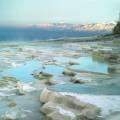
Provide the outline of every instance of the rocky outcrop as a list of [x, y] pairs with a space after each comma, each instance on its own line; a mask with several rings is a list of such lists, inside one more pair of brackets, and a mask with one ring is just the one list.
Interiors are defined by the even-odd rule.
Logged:
[[18, 80], [17, 79], [13, 77], [6, 76], [1, 78], [3, 79], [1, 80], [0, 81], [0, 87], [5, 87], [10, 86], [15, 87], [16, 83], [17, 85]]
[[81, 76], [76, 76], [71, 78], [71, 82], [75, 84], [82, 84], [91, 83], [92, 81], [92, 80], [85, 78], [87, 79], [83, 79], [79, 77]]
[[19, 95], [25, 95], [25, 90], [24, 92], [23, 86], [19, 81], [16, 85], [16, 94]]
[[54, 76], [50, 74], [45, 72], [41, 72], [33, 74], [34, 77], [40, 79], [47, 79], [52, 77]]
[[73, 70], [65, 69], [63, 72], [64, 75], [71, 76], [75, 76], [76, 74]]
[[53, 85], [57, 83], [57, 81], [55, 80], [53, 80], [53, 75], [45, 72], [39, 72], [41, 73], [36, 73], [32, 74], [36, 79], [41, 80], [43, 84], [48, 85]]
[[99, 113], [100, 115], [100, 109], [94, 105], [87, 103], [82, 102], [77, 99], [74, 97], [67, 95], [63, 95], [57, 92], [49, 91], [49, 90], [45, 88], [42, 92], [40, 96], [40, 100], [43, 104], [44, 105], [40, 108], [41, 112], [42, 112], [46, 115], [46, 119], [49, 120], [62, 120], [60, 119], [65, 120], [97, 120], [98, 118]]
[[78, 65], [80, 64], [75, 61], [69, 61], [68, 64], [71, 65]]
[[108, 68], [108, 72], [111, 73], [120, 73], [120, 65], [109, 65]]
[[117, 53], [113, 53], [109, 51], [101, 50], [97, 50], [99, 51], [94, 51], [93, 54], [93, 59], [95, 59], [109, 62], [110, 63], [120, 63], [120, 55]]

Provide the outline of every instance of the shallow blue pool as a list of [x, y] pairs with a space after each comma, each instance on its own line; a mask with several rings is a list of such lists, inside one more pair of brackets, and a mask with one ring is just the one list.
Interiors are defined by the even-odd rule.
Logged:
[[54, 65], [46, 65], [44, 70], [43, 67], [43, 66], [41, 62], [39, 61], [38, 61], [32, 60], [34, 61], [30, 61], [25, 63], [19, 67], [15, 68], [12, 68], [7, 70], [2, 73], [2, 76], [9, 76], [14, 77], [19, 80], [26, 82], [29, 82], [35, 80], [35, 79], [32, 74], [35, 72], [39, 72], [41, 71], [46, 72], [53, 75], [56, 79], [57, 77], [57, 76], [61, 75], [64, 69], [65, 68]]
[[35, 79], [32, 75], [32, 73], [36, 70], [43, 68], [42, 67], [41, 63], [37, 61], [30, 61], [26, 63], [20, 66], [20, 67], [8, 69], [9, 70], [4, 71], [2, 75], [5, 76], [9, 76], [16, 77], [16, 79], [26, 82], [27, 82], [31, 81]]
[[86, 71], [92, 72], [103, 73], [107, 74], [108, 72], [108, 65], [105, 63], [101, 63], [97, 61], [94, 61], [91, 56], [87, 56], [89, 57], [81, 57], [76, 61], [80, 64], [78, 65], [73, 65], [72, 68], [75, 69]]
[[76, 61], [74, 62], [79, 63], [78, 65], [74, 65], [70, 67], [70, 68], [79, 70], [84, 71], [90, 72], [103, 73], [107, 74], [108, 72], [108, 65], [106, 63], [102, 63], [94, 60], [93, 61], [92, 56], [84, 56], [86, 57], [81, 57], [77, 59], [66, 57], [59, 57], [54, 59], [57, 60], [59, 62], [66, 63], [66, 64], [70, 62], [68, 61]]
[[70, 84], [66, 83], [68, 84], [60, 84], [52, 86], [49, 87], [50, 90], [61, 92], [65, 92], [76, 93], [85, 94], [89, 94], [104, 95], [120, 95], [120, 85], [84, 85], [76, 84], [68, 83]]

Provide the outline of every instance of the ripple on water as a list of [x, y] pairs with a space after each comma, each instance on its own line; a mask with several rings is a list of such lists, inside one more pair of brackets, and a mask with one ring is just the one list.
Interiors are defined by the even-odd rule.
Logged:
[[98, 95], [120, 95], [120, 88], [119, 90], [120, 86], [118, 85], [119, 86], [115, 85], [116, 86], [112, 85], [107, 85], [109, 86], [103, 85], [86, 85], [74, 84], [68, 83], [70, 84], [66, 83], [68, 84], [60, 84], [52, 86], [49, 87], [50, 90], [52, 90], [60, 92], [69, 92], [76, 93], [85, 94], [89, 94], [93, 95], [91, 94]]

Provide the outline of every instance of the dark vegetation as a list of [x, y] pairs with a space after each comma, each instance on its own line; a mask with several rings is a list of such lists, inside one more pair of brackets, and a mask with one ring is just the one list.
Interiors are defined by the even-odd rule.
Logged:
[[117, 34], [120, 35], [120, 22], [119, 20], [113, 30], [113, 34]]

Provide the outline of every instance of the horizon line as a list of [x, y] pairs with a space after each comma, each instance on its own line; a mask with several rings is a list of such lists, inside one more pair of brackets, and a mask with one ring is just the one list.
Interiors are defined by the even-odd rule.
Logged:
[[104, 24], [109, 24], [113, 23], [113, 24], [117, 23], [117, 21], [113, 21], [105, 22], [107, 21], [103, 22], [89, 22], [85, 23], [81, 22], [77, 23], [63, 22], [45, 22], [35, 23], [31, 24], [33, 23], [28, 23], [20, 24], [22, 23], [12, 24], [0, 24], [0, 26], [26, 26], [30, 27], [31, 26], [44, 25], [58, 24], [63, 24], [76, 25], [81, 25], [94, 24], [101, 24], [99, 23]]

